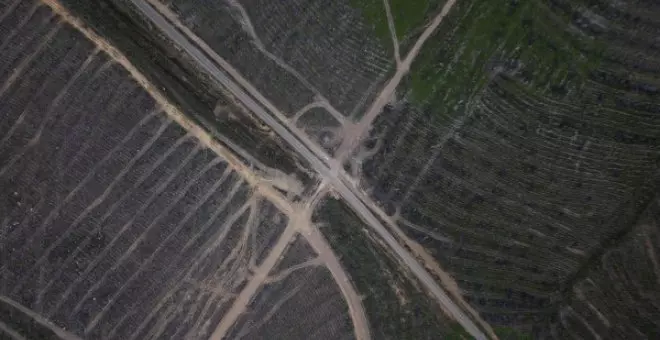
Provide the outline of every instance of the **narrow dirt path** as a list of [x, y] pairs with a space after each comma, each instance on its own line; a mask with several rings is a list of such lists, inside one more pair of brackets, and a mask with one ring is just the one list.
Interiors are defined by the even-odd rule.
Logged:
[[394, 57], [398, 69], [402, 62], [401, 60], [399, 43], [397, 35], [394, 21], [389, 0], [383, 0], [384, 7], [386, 12], [387, 20], [394, 51]]
[[643, 229], [644, 241], [645, 247], [647, 251], [647, 254], [653, 266], [654, 272], [656, 276], [656, 281], [660, 286], [660, 262], [657, 257], [657, 252], [652, 241], [651, 234], [653, 232], [650, 225], [645, 225]]
[[[280, 67], [292, 75], [304, 85], [308, 89], [313, 92], [318, 99], [319, 102], [323, 102], [329, 113], [342, 124], [347, 123], [346, 115], [341, 113], [325, 98], [321, 92], [296, 69], [278, 56], [269, 51], [257, 33], [248, 12], [238, 0], [226, 0], [229, 5], [237, 11], [240, 15], [239, 21], [240, 21], [246, 33], [253, 39], [253, 43], [261, 53], [276, 63]], [[149, 0], [152, 4], [159, 0]]]
[[319, 257], [331, 273], [346, 300], [353, 323], [356, 339], [361, 340], [371, 339], [369, 324], [360, 296], [353, 286], [351, 281], [340, 264], [338, 258], [317, 227], [307, 224], [307, 230], [302, 234], [317, 253]]
[[[380, 93], [359, 122], [345, 133], [345, 138], [335, 155], [336, 161], [334, 165], [338, 169], [351, 154], [371, 127], [374, 121], [384, 108], [391, 100], [398, 86], [404, 77], [409, 71], [411, 65], [420, 52], [424, 44], [435, 31], [449, 12], [456, 2], [456, 0], [449, 0], [444, 6], [441, 11], [434, 19], [424, 31], [401, 63], [397, 65], [397, 71]], [[388, 23], [390, 18], [388, 14]], [[388, 3], [387, 8], [390, 8]]]
[[[313, 210], [315, 201], [322, 189], [319, 189], [312, 199], [300, 203], [300, 206], [292, 207], [288, 201], [280, 199], [278, 206], [288, 215], [291, 221], [284, 233], [290, 232], [288, 227], [292, 227], [299, 231], [311, 231], [307, 236], [312, 238], [311, 243], [316, 251], [323, 254], [324, 263], [326, 264], [339, 285], [342, 292], [345, 296], [349, 305], [349, 309], [354, 318], [354, 323], [356, 331], [356, 337], [361, 340], [365, 340], [370, 338], [367, 318], [358, 295], [336, 257], [327, 243], [316, 229], [311, 227], [311, 214]], [[175, 25], [179, 29], [184, 32], [210, 55], [215, 57], [214, 61], [220, 63], [231, 69], [231, 65], [224, 65], [226, 62], [220, 58], [203, 42], [178, 21], [176, 15], [163, 5], [154, 0], [145, 0]], [[247, 294], [235, 306], [235, 311], [243, 311], [246, 307], [241, 304], [247, 298], [256, 292], [264, 279], [260, 276], [255, 277], [241, 294]], [[237, 315], [224, 318], [211, 339], [219, 339], [226, 333], [236, 319]], [[247, 83], [238, 73], [231, 75], [247, 88], [252, 88], [251, 84]], [[270, 255], [277, 252], [279, 248], [274, 248]], [[262, 186], [262, 191], [273, 188]], [[273, 106], [262, 98], [266, 102], [266, 106]], [[256, 97], [262, 96], [257, 92]], [[278, 195], [276, 198], [282, 197]]]
[[[321, 256], [337, 281], [349, 304], [349, 308], [353, 317], [358, 339], [369, 339], [367, 320], [359, 297], [350, 283], [338, 260], [318, 230], [312, 227], [309, 217], [314, 205], [307, 203], [307, 207], [301, 211], [298, 206], [294, 207], [284, 196], [274, 189], [272, 184], [257, 174], [235, 156], [232, 151], [216, 141], [213, 137], [183, 114], [129, 62], [125, 56], [106, 41], [85, 27], [83, 23], [69, 13], [55, 0], [42, 0], [67, 22], [76, 28], [129, 71], [139, 84], [148, 91], [163, 108], [167, 115], [199, 140], [203, 144], [222, 157], [260, 194], [277, 206], [281, 211], [290, 216], [291, 221], [264, 262], [256, 271], [255, 276], [241, 293], [229, 314], [220, 323], [213, 334], [212, 339], [221, 339], [246, 307], [250, 297], [258, 290], [269, 270], [276, 263], [294, 234], [301, 231]], [[341, 161], [351, 154], [353, 149], [370, 127], [372, 123], [391, 97], [423, 45], [440, 23], [456, 0], [449, 0], [441, 12], [424, 32], [406, 57], [397, 68], [397, 72], [381, 92], [361, 121], [351, 129], [352, 133], [342, 144], [338, 159]], [[301, 134], [283, 115], [250, 84], [227, 63], [214, 53], [209, 53], [221, 66], [263, 105], [271, 111], [291, 131], [297, 135]], [[315, 143], [303, 138], [302, 143], [336, 171], [342, 163], [330, 158]], [[207, 46], [199, 39], [194, 41], [206, 51]], [[177, 29], [186, 30], [181, 23], [176, 20]], [[158, 1], [148, 0], [155, 7]]]
[[47, 320], [40, 315], [31, 310], [15, 301], [9, 298], [4, 296], [0, 296], [0, 303], [4, 303], [13, 307], [19, 310], [23, 313], [31, 317], [38, 323], [49, 329], [55, 333], [58, 337], [64, 340], [82, 340], [81, 338], [55, 325], [51, 322]]
[[[177, 31], [168, 32], [179, 35], [189, 44], [194, 43], [196, 49], [205, 54], [204, 58], [209, 58], [209, 62], [215, 63], [215, 65], [205, 65], [213, 68], [220, 67], [227, 76], [232, 78], [236, 82], [236, 86], [232, 86], [223, 84], [235, 97], [236, 100], [244, 103], [256, 100], [259, 104], [254, 103], [246, 106], [253, 111], [266, 108], [273, 116], [269, 118], [274, 120], [281, 124], [283, 128], [299, 137], [299, 142], [315, 154], [320, 156], [323, 161], [330, 164], [334, 161], [319, 145], [308, 138], [306, 134], [292, 123], [282, 111], [281, 111], [269, 100], [250, 82], [246, 79], [228, 62], [221, 57], [204, 41], [196, 35], [178, 19], [177, 15], [164, 5], [156, 0], [130, 0], [137, 6], [144, 10], [155, 11], [167, 21], [167, 25], [172, 25]], [[219, 72], [210, 72], [217, 76]], [[240, 92], [246, 91], [245, 96]], [[248, 93], [252, 98], [247, 98]], [[268, 120], [264, 121], [268, 124]], [[280, 132], [274, 131], [279, 134]]]
[[219, 340], [225, 338], [232, 325], [234, 325], [242, 313], [246, 311], [251, 300], [259, 291], [262, 286], [272, 280], [270, 273], [285, 253], [287, 247], [297, 233], [301, 234], [318, 254], [317, 258], [311, 261], [309, 265], [325, 265], [335, 280], [347, 303], [352, 318], [356, 339], [361, 340], [371, 340], [368, 321], [361, 300], [335, 254], [321, 233], [311, 222], [311, 216], [316, 202], [326, 192], [325, 185], [322, 185], [310, 199], [293, 208], [290, 216], [290, 222], [262, 264], [255, 269], [252, 277], [246, 287], [242, 290], [230, 309], [218, 325], [210, 338], [212, 340]]
[[327, 153], [320, 151], [318, 145], [310, 141], [296, 129], [290, 128], [290, 121], [281, 118], [282, 114], [260, 93], [230, 65], [211, 50], [202, 41], [200, 46], [196, 46], [192, 43], [201, 40], [182, 25], [176, 17], [165, 17], [143, 0], [130, 0], [166, 34], [178, 43], [179, 47], [191, 54], [196, 60], [217, 82], [231, 91], [233, 95], [257, 115], [277, 133], [285, 139], [303, 157], [310, 162], [319, 174], [323, 176], [324, 183], [331, 184], [334, 188], [373, 229], [382, 237], [392, 249], [418, 277], [440, 303], [450, 310], [450, 315], [454, 316], [470, 333], [481, 339], [486, 337], [479, 328], [474, 325], [472, 318], [466, 316], [462, 310], [449, 298], [447, 294], [428, 273], [425, 269], [384, 227], [363, 202], [367, 202], [370, 206], [374, 204], [367, 195], [358, 192], [357, 187], [349, 187], [343, 182], [351, 180], [333, 164], [330, 169], [326, 164], [336, 163], [335, 159], [328, 158]]
[[211, 340], [221, 340], [225, 338], [230, 328], [238, 319], [242, 313], [246, 310], [251, 299], [257, 292], [260, 287], [285, 251], [288, 245], [291, 241], [293, 237], [297, 232], [297, 228], [291, 222], [280, 236], [276, 244], [275, 244], [267, 257], [260, 266], [255, 269], [252, 277], [247, 285], [241, 292], [234, 302], [229, 311], [225, 314], [220, 323], [210, 337]]
[[106, 40], [98, 35], [90, 29], [79, 19], [74, 16], [56, 0], [40, 0], [46, 5], [50, 7], [52, 11], [60, 16], [62, 20], [80, 31], [84, 36], [97, 45], [99, 49], [111, 56], [114, 60], [125, 68], [136, 81], [140, 85], [148, 92], [163, 109], [166, 114], [189, 133], [194, 136], [205, 146], [227, 161], [232, 168], [236, 171], [252, 186], [256, 188], [258, 192], [269, 199], [279, 207], [290, 207], [290, 203], [278, 192], [273, 188], [272, 179], [266, 180], [257, 174], [245, 164], [230, 150], [215, 140], [210, 134], [184, 114], [179, 109], [172, 105], [162, 92], [158, 89], [136, 68], [130, 62], [125, 55], [113, 46]]
[[15, 340], [27, 340], [27, 339], [19, 334], [6, 324], [1, 321], [0, 322], [0, 330], [0, 334], [4, 333], [10, 336], [10, 339]]
[[299, 264], [292, 266], [280, 271], [275, 274], [269, 276], [264, 282], [266, 284], [270, 284], [282, 281], [292, 274], [292, 273], [305, 268], [312, 267], [316, 267], [324, 265], [322, 260], [318, 256]]
[[301, 210], [301, 213], [297, 215], [298, 220], [294, 224], [316, 252], [319, 258], [327, 267], [340, 289], [345, 299], [349, 309], [353, 323], [356, 339], [361, 340], [371, 339], [370, 330], [367, 316], [360, 297], [340, 263], [338, 258], [323, 235], [319, 230], [312, 222], [312, 214], [316, 206], [323, 196], [327, 194], [328, 188], [324, 180]]
[[[463, 297], [458, 284], [451, 274], [445, 271], [430, 253], [425, 248], [415, 241], [409, 238], [398, 225], [396, 220], [385, 213], [377, 204], [372, 201], [368, 201], [369, 207], [394, 233], [398, 239], [402, 241], [411, 252], [427, 270], [435, 275], [440, 280], [442, 288], [447, 294], [451, 296], [453, 302], [459, 306], [473, 321], [479, 325], [481, 329], [492, 339], [498, 339], [492, 328], [479, 314]], [[439, 304], [449, 316], [455, 315], [447, 310], [443, 304]], [[360, 191], [360, 197], [366, 197], [365, 193]]]

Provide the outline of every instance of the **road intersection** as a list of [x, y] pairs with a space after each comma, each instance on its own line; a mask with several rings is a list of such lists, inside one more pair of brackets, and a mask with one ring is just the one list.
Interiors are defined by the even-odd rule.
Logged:
[[329, 186], [343, 198], [351, 207], [391, 249], [438, 301], [446, 312], [458, 322], [469, 333], [477, 339], [488, 339], [470, 316], [450, 298], [449, 294], [445, 291], [411, 253], [407, 251], [387, 229], [372, 210], [377, 205], [358, 188], [344, 171], [342, 167], [343, 162], [360, 142], [383, 107], [385, 106], [421, 48], [425, 40], [429, 38], [452, 6], [455, 0], [450, 0], [426, 29], [403, 61], [398, 65], [396, 73], [389, 81], [357, 126], [357, 130], [352, 132], [339, 149], [337, 158], [332, 158], [293, 124], [231, 65], [219, 56], [174, 17], [167, 15], [155, 0], [130, 0], [151, 23], [191, 57], [197, 65], [219, 85], [228, 90], [231, 94], [282, 138], [305, 160], [318, 172], [322, 179], [321, 187]]

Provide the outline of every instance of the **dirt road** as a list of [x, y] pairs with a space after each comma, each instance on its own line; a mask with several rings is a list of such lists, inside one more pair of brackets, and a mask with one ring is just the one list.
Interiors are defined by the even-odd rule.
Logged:
[[[383, 89], [358, 123], [352, 127], [350, 131], [345, 131], [345, 138], [335, 155], [336, 161], [334, 166], [340, 166], [359, 144], [368, 132], [377, 116], [382, 112], [384, 107], [390, 102], [396, 90], [403, 78], [409, 71], [412, 64], [420, 52], [424, 44], [435, 31], [453, 6], [457, 0], [449, 0], [444, 6], [441, 11], [433, 20], [418, 39], [404, 59], [397, 66], [396, 72]], [[391, 33], [394, 35], [392, 39], [396, 40], [395, 33]], [[392, 16], [388, 15], [388, 22]]]
[[[131, 0], [134, 5], [158, 28], [169, 38], [190, 55], [209, 76], [232, 93], [242, 104], [253, 112], [294, 148], [348, 203], [402, 260], [443, 306], [445, 310], [471, 334], [478, 339], [488, 338], [467, 314], [455, 303], [426, 270], [387, 230], [364, 202], [374, 203], [367, 197], [358, 197], [354, 187], [345, 183], [350, 183], [350, 179], [340, 170], [341, 158], [332, 159], [314, 143], [309, 140], [304, 133], [293, 127], [280, 111], [275, 107], [231, 66], [213, 51], [203, 50], [193, 42], [200, 40], [189, 31], [182, 32], [180, 22], [172, 23], [176, 18], [166, 17], [144, 0]], [[400, 66], [396, 74], [388, 83], [356, 129], [356, 133], [345, 141], [342, 153], [343, 157], [349, 155], [354, 145], [368, 129], [373, 121], [388, 101], [412, 62], [419, 52], [423, 44], [438, 26], [456, 0], [450, 0], [422, 35]], [[214, 57], [208, 58], [209, 53]]]

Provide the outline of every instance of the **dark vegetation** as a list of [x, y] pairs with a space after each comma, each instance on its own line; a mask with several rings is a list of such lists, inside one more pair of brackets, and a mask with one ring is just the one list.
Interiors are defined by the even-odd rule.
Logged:
[[383, 246], [369, 232], [366, 225], [341, 201], [328, 198], [319, 207], [314, 216], [314, 222], [321, 226], [321, 230], [336, 253], [356, 288], [357, 292], [363, 296], [363, 303], [370, 325], [372, 337], [376, 339], [394, 339], [398, 340], [411, 339], [440, 339], [452, 336], [456, 339], [467, 338], [461, 327], [455, 327], [452, 321], [448, 320], [438, 306], [409, 274]]
[[[259, 161], [269, 167], [279, 169], [288, 174], [293, 173], [304, 182], [310, 181], [306, 167], [285, 142], [272, 134], [241, 108], [236, 106], [218, 86], [211, 84], [206, 75], [201, 75], [184, 54], [172, 48], [172, 44], [135, 11], [127, 0], [101, 0], [92, 2], [80, 0], [63, 0], [59, 1], [100, 35], [105, 38], [126, 55], [133, 65], [139, 70], [177, 106], [195, 120], [221, 142], [227, 140], [238, 145]], [[226, 108], [218, 113], [217, 107]]]
[[[310, 266], [297, 269], [286, 276], [265, 285], [249, 305], [248, 309], [234, 325], [230, 331], [228, 339], [262, 339], [267, 340], [274, 339], [301, 340], [313, 339], [324, 340], [339, 340], [354, 339], [353, 328], [348, 308], [338, 286], [327, 269], [320, 266]], [[280, 272], [273, 270], [269, 275], [276, 276]], [[285, 259], [291, 255], [287, 253]]]
[[[425, 29], [425, 25], [432, 20], [433, 16], [440, 12], [446, 1], [444, 0], [420, 0], [416, 1], [402, 0], [388, 0], [389, 2], [394, 24], [395, 33], [400, 45], [400, 49], [401, 57], [403, 58], [416, 39], [421, 33]], [[381, 41], [384, 46], [392, 46], [392, 41], [383, 0], [350, 0], [351, 5], [360, 10], [361, 15], [370, 23], [375, 34]]]
[[[533, 338], [551, 335], [550, 326], [562, 317], [560, 306], [570, 299], [573, 289], [609, 251], [627, 237], [657, 188], [660, 147], [660, 99], [658, 90], [660, 66], [657, 60], [660, 7], [652, 1], [631, 2], [539, 0], [498, 2], [476, 0], [458, 1], [436, 34], [428, 42], [399, 93], [407, 94], [405, 103], [386, 107], [373, 132], [382, 137], [382, 149], [364, 165], [365, 182], [384, 208], [400, 217], [400, 227], [429, 250], [440, 263], [454, 275], [466, 297], [495, 328], [503, 327]], [[613, 284], [602, 276], [598, 285]], [[639, 338], [639, 333], [627, 333], [628, 338]], [[647, 329], [640, 332], [651, 338]]]
[[395, 31], [399, 41], [403, 41], [404, 45], [411, 37], [416, 36], [423, 31], [424, 27], [432, 18], [439, 11], [447, 0], [425, 0], [417, 1], [395, 0], [389, 0], [392, 14], [394, 21]]
[[660, 296], [660, 268], [658, 260], [660, 245], [660, 210], [657, 197], [652, 200], [631, 231], [616, 244], [606, 250], [601, 258], [593, 263], [573, 286], [568, 297], [561, 305], [558, 317], [551, 326], [550, 332], [554, 338], [609, 339], [628, 339], [634, 334], [637, 339], [654, 339], [660, 332], [660, 307], [658, 303]]
[[[93, 46], [81, 33], [61, 21], [46, 7], [34, 2], [24, 1], [0, 22], [0, 31], [16, 33], [0, 35], [0, 186], [0, 295], [6, 296], [70, 332], [88, 339], [207, 338], [244, 283], [251, 263], [257, 263], [287, 220], [270, 202], [247, 203], [252, 190], [228, 165], [167, 117], [148, 94], [130, 77], [127, 71]], [[17, 327], [30, 327], [17, 315], [14, 321]]]
[[[291, 115], [314, 99], [314, 94], [320, 94], [342, 113], [348, 115], [357, 112], [369, 103], [391, 66], [390, 54], [385, 53], [378, 39], [372, 38], [372, 32], [359, 14], [346, 0], [334, 1], [318, 0], [310, 1], [294, 0], [288, 1], [250, 0], [241, 2], [259, 40], [255, 41], [246, 28], [244, 16], [234, 7], [223, 1], [214, 2], [195, 0], [173, 1], [166, 1], [183, 22], [219, 54], [233, 65], [271, 101], [286, 114]], [[299, 75], [287, 71], [277, 59], [285, 63]], [[258, 44], [277, 58], [270, 57], [259, 50]]]

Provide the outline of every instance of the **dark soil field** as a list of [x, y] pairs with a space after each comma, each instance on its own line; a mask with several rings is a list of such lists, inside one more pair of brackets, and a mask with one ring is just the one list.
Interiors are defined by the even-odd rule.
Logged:
[[[207, 338], [250, 276], [250, 268], [260, 261], [288, 221], [271, 203], [253, 195], [250, 187], [227, 163], [172, 121], [126, 71], [46, 7], [35, 1], [22, 1], [10, 12], [3, 12], [0, 23], [0, 78], [0, 294], [46, 318], [61, 328], [87, 339]], [[11, 314], [9, 327], [29, 338], [48, 339], [51, 335], [35, 326], [34, 321], [2, 306], [0, 313]]]
[[[458, 282], [464, 296], [493, 327], [513, 327], [533, 337], [549, 335], [549, 325], [561, 317], [560, 308], [589, 266], [600, 262], [603, 255], [629, 233], [658, 187], [660, 151], [660, 99], [657, 57], [660, 7], [649, 1], [632, 1], [616, 5], [607, 1], [508, 1], [506, 5], [477, 0], [459, 2], [420, 54], [399, 93], [405, 95], [401, 104], [386, 107], [371, 133], [380, 140], [380, 150], [363, 164], [364, 186], [408, 236], [424, 246]], [[637, 338], [640, 333], [628, 333], [629, 337]]]
[[56, 330], [51, 329], [50, 325], [39, 322], [35, 318], [14, 302], [4, 298], [0, 300], [0, 339], [32, 339], [55, 340], [66, 340], [66, 337], [59, 335]]
[[299, 236], [289, 247], [281, 260], [271, 272], [265, 284], [255, 296], [245, 312], [234, 325], [227, 339], [289, 339], [294, 340], [317, 339], [321, 340], [354, 339], [352, 321], [346, 304], [338, 287], [328, 270], [315, 261], [316, 255], [303, 238]]

